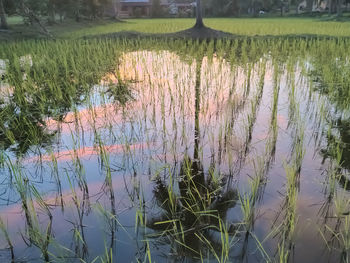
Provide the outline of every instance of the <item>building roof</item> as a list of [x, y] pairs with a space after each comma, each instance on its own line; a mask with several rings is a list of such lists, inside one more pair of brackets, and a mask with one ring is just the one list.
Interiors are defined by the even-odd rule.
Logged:
[[151, 6], [152, 4], [150, 0], [121, 0], [121, 4], [125, 6]]
[[121, 0], [121, 3], [141, 3], [146, 4], [150, 3], [150, 0]]
[[[165, 6], [175, 5], [179, 7], [185, 7], [193, 5], [194, 0], [160, 0], [160, 5]], [[121, 0], [121, 4], [129, 6], [148, 6], [152, 5], [152, 0]]]

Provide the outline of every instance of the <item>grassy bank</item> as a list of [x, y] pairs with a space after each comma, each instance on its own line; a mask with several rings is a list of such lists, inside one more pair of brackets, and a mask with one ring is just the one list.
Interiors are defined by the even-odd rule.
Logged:
[[[345, 37], [350, 36], [350, 21], [327, 21], [321, 18], [292, 18], [211, 18], [205, 19], [205, 24], [214, 29], [224, 31], [235, 35], [252, 36], [261, 36], [270, 35], [274, 36], [293, 35], [314, 35], [338, 37]], [[129, 19], [122, 23], [109, 21], [84, 22], [78, 23], [72, 21], [61, 24], [57, 24], [48, 28], [56, 38], [79, 38], [85, 36], [90, 36], [120, 32], [126, 31], [129, 32], [152, 33], [156, 34], [167, 33], [171, 33], [187, 29], [193, 26], [195, 19], [188, 18], [184, 19]], [[41, 37], [35, 29], [22, 25], [15, 19], [16, 23], [12, 25], [12, 33], [0, 33], [0, 40], [4, 40]]]
[[[251, 36], [260, 35], [258, 36], [269, 35], [277, 36], [280, 35], [312, 35], [335, 36], [350, 36], [350, 22], [323, 21], [318, 18], [260, 18], [256, 19], [248, 18], [209, 18], [204, 20], [206, 25], [214, 29], [223, 31], [238, 35]], [[101, 25], [94, 26], [90, 25], [81, 27], [76, 25], [66, 31], [64, 27], [57, 27], [53, 29], [57, 36], [67, 38], [73, 38], [85, 36], [111, 33], [123, 31], [134, 31], [144, 33], [171, 33], [192, 27], [194, 23], [194, 19], [130, 19], [123, 23], [105, 23]]]

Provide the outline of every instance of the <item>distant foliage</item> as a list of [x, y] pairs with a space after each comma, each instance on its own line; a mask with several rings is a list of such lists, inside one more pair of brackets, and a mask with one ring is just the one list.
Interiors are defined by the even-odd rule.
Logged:
[[164, 16], [164, 13], [161, 6], [160, 0], [152, 0], [152, 17], [160, 17]]
[[110, 9], [115, 4], [117, 0], [20, 0], [16, 1], [8, 0], [3, 0], [4, 4], [5, 12], [10, 15], [18, 14], [22, 16], [27, 23], [33, 23], [32, 18], [34, 17], [39, 19], [48, 17], [51, 22], [54, 22], [58, 15], [61, 21], [67, 17], [75, 18], [78, 22], [82, 19], [89, 19], [91, 20], [103, 17], [105, 10]]

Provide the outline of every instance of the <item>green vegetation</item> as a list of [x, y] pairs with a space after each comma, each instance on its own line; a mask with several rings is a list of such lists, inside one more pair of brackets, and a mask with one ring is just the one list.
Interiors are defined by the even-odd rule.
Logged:
[[[349, 196], [350, 186], [350, 140], [349, 67], [350, 41], [347, 22], [325, 22], [310, 18], [205, 19], [207, 26], [244, 37], [207, 40], [152, 37], [92, 37], [124, 31], [137, 31], [143, 33], [169, 33], [186, 29], [194, 22], [189, 19], [141, 19], [95, 24], [73, 23], [68, 30], [65, 23], [48, 28], [58, 39], [32, 39], [2, 43], [0, 51], [0, 194], [0, 216], [1, 248], [9, 250], [12, 261], [37, 262], [113, 262], [117, 259], [123, 262], [197, 261], [202, 262], [290, 262], [296, 259], [308, 260], [303, 243], [318, 262], [326, 262], [323, 257], [342, 262], [349, 262], [350, 210]], [[318, 34], [310, 38], [302, 36]]]
[[[322, 21], [317, 18], [267, 18], [253, 19], [243, 18], [239, 19], [231, 18], [208, 18], [203, 20], [207, 26], [217, 30], [228, 32], [235, 35], [248, 36], [263, 36], [270, 35], [274, 36], [295, 35], [309, 35], [332, 36], [337, 37], [350, 35], [350, 22]], [[123, 31], [134, 31], [144, 33], [172, 33], [187, 29], [193, 25], [193, 19], [136, 19], [134, 20], [130, 19], [125, 23], [115, 23], [89, 28], [84, 28], [73, 33], [62, 34], [62, 36], [73, 37], [79, 37], [89, 35], [105, 34]]]
[[[331, 37], [346, 37], [350, 35], [350, 22], [330, 21], [323, 20], [319, 18], [262, 18], [256, 19], [242, 18], [238, 19], [234, 18], [208, 18], [203, 20], [206, 25], [214, 29], [230, 33], [239, 36], [311, 36], [316, 37], [320, 36]], [[86, 36], [94, 36], [124, 32], [134, 32], [150, 34], [154, 34], [173, 33], [187, 29], [193, 26], [193, 19], [129, 19], [124, 22], [110, 22], [106, 21], [94, 22], [85, 22], [77, 23], [73, 21], [46, 27], [55, 38], [80, 38]], [[12, 26], [15, 33], [11, 34], [0, 35], [0, 39], [4, 40], [20, 38], [26, 38], [45, 37], [29, 27], [18, 24]], [[16, 30], [22, 32], [21, 34], [15, 34]], [[13, 19], [18, 23], [18, 19]]]

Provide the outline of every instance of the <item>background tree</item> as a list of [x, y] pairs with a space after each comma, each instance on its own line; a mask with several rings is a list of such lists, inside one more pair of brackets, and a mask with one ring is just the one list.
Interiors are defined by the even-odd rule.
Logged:
[[249, 12], [252, 16], [256, 16], [257, 12], [256, 7], [256, 0], [250, 0]]
[[47, 1], [45, 0], [41, 1], [33, 0], [20, 0], [18, 3], [18, 7], [19, 13], [23, 18], [24, 22], [33, 25], [38, 26], [42, 33], [48, 36], [52, 37], [52, 36], [43, 23], [41, 19], [41, 16], [47, 14]]
[[340, 17], [342, 16], [342, 10], [343, 0], [336, 0], [337, 2], [337, 16]]
[[56, 16], [55, 9], [56, 9], [55, 6], [55, 0], [49, 0], [48, 3], [48, 13], [49, 17], [48, 18], [49, 24], [54, 24], [55, 22], [55, 14]]
[[3, 1], [4, 0], [0, 0], [0, 28], [3, 29], [8, 29], [8, 27], [6, 15], [4, 6]]
[[314, 0], [306, 0], [307, 7], [306, 5], [307, 12], [311, 13], [313, 9], [313, 6]]
[[152, 0], [152, 17], [160, 17], [162, 12], [161, 13], [162, 9], [161, 11], [161, 5], [160, 0]]
[[54, 2], [55, 12], [59, 15], [60, 21], [60, 22], [64, 22], [63, 21], [67, 15], [72, 14], [72, 10], [73, 2], [72, 4], [71, 0], [54, 0]]
[[202, 9], [201, 0], [196, 0], [196, 23], [194, 27], [195, 28], [200, 29], [198, 28], [203, 28], [204, 26], [202, 13]]
[[328, 0], [327, 3], [328, 9], [328, 13], [330, 16], [332, 12], [333, 0]]
[[240, 7], [239, 0], [232, 0], [232, 14], [236, 16], [240, 16]]
[[113, 4], [114, 10], [114, 19], [119, 20], [119, 15], [121, 6], [120, 8], [121, 3], [120, 5], [120, 0], [114, 0], [114, 6]]

